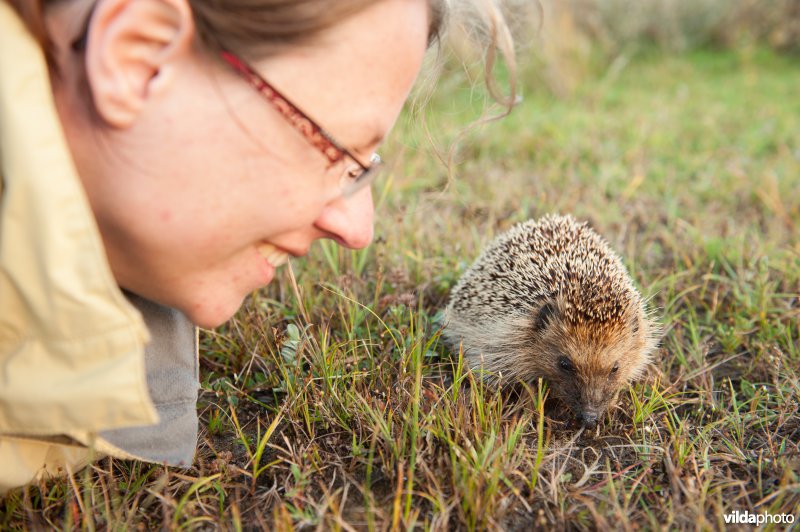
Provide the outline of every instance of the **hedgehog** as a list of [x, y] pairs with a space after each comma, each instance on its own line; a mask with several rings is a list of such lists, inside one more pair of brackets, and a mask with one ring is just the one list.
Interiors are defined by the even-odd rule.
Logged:
[[657, 327], [621, 260], [605, 240], [585, 223], [579, 223], [572, 216], [551, 214], [541, 219], [519, 223], [493, 240], [460, 279], [451, 293], [444, 317], [443, 339], [454, 351], [461, 350], [469, 366], [491, 383], [532, 382], [542, 377], [550, 386], [551, 394], [566, 404], [583, 427], [592, 428], [616, 400], [620, 391], [642, 375], [656, 346]]

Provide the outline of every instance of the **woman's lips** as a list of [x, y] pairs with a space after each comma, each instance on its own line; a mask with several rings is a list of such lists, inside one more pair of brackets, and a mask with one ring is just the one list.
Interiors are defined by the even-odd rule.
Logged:
[[269, 243], [264, 242], [258, 245], [257, 248], [262, 257], [269, 262], [272, 266], [276, 268], [286, 263], [288, 259], [289, 255], [286, 251], [284, 251]]

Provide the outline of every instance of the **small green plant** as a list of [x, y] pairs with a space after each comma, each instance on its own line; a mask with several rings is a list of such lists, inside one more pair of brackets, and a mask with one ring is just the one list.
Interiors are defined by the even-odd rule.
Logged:
[[238, 419], [236, 414], [236, 410], [233, 406], [231, 409], [231, 417], [240, 441], [244, 447], [249, 458], [248, 464], [251, 469], [251, 490], [255, 490], [259, 476], [270, 467], [280, 462], [279, 458], [266, 464], [262, 464], [262, 460], [269, 440], [282, 420], [283, 414], [280, 413], [274, 417], [272, 421], [263, 434], [261, 432], [261, 426], [260, 419], [256, 420], [257, 428], [257, 432], [254, 439], [244, 433]]

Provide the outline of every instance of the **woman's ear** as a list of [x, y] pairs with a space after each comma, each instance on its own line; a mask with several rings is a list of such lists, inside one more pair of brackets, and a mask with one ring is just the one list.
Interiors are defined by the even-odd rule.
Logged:
[[191, 52], [194, 33], [194, 25], [188, 0], [98, 0], [89, 25], [85, 53], [86, 74], [93, 101], [98, 114], [106, 123], [116, 128], [126, 128], [132, 125], [152, 95], [168, 85], [174, 77], [174, 63]]

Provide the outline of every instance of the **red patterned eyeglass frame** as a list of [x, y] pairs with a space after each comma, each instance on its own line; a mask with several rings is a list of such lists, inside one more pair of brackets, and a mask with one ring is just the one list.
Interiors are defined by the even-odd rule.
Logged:
[[370, 166], [366, 166], [346, 148], [338, 142], [317, 123], [255, 71], [249, 64], [233, 53], [223, 49], [220, 53], [223, 60], [250, 83], [309, 143], [324, 155], [331, 164], [337, 163], [347, 156], [355, 162], [361, 169], [361, 173], [356, 176], [347, 176], [354, 180], [350, 185], [355, 185], [356, 189], [369, 182], [382, 162], [378, 154], [373, 154]]

